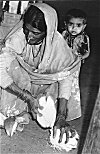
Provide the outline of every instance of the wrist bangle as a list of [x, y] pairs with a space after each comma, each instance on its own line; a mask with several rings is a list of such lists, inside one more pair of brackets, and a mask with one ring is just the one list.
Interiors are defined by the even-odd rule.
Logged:
[[66, 119], [66, 116], [63, 114], [58, 114], [57, 117], [57, 121], [60, 117], [60, 119]]

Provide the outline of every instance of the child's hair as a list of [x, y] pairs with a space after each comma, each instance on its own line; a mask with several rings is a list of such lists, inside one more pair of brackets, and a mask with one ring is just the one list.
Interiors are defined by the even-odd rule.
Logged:
[[83, 19], [83, 23], [86, 24], [87, 22], [87, 17], [85, 12], [79, 9], [73, 9], [69, 10], [65, 16], [65, 20], [67, 24], [71, 18], [79, 18]]

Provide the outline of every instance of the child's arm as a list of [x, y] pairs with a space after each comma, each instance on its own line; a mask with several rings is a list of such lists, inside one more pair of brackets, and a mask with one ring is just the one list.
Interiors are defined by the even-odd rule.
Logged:
[[86, 59], [90, 54], [90, 43], [89, 38], [86, 34], [87, 43], [86, 41], [87, 45], [86, 43], [86, 49], [84, 49], [85, 51], [83, 55], [82, 56], [82, 60]]

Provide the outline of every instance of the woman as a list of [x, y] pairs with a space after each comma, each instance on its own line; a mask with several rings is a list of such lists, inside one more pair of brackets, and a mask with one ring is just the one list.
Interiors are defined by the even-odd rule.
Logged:
[[[15, 121], [18, 121], [18, 126], [22, 126], [20, 124], [24, 123], [25, 124], [29, 123], [29, 117], [30, 119], [29, 113], [31, 113], [36, 120], [38, 112], [38, 108], [41, 108], [38, 101], [42, 95], [47, 97], [51, 96], [54, 102], [57, 102], [57, 114], [54, 126], [54, 136], [55, 136], [57, 128], [60, 128], [60, 132], [61, 134], [59, 139], [60, 143], [62, 139], [62, 135], [65, 131], [66, 135], [69, 126], [66, 120], [68, 121], [77, 118], [81, 116], [80, 101], [80, 96], [78, 84], [78, 75], [80, 67], [80, 59], [76, 56], [69, 50], [71, 50], [67, 45], [61, 34], [57, 30], [57, 26], [58, 24], [56, 11], [48, 5], [43, 3], [38, 3], [29, 6], [24, 14], [23, 18], [21, 20], [12, 30], [6, 37], [3, 41], [4, 43], [4, 47], [2, 47], [1, 58], [1, 63], [2, 65], [0, 70], [1, 72], [1, 81], [0, 85], [2, 90], [1, 99], [1, 107], [0, 111], [5, 118], [4, 124], [11, 116]], [[21, 127], [17, 127], [18, 130]]]

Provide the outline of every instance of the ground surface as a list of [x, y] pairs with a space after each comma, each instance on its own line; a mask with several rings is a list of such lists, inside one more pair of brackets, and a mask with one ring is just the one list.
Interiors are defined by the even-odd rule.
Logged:
[[[51, 154], [55, 154], [60, 153], [58, 154], [64, 153], [64, 154], [67, 152], [63, 151], [58, 151], [54, 149], [49, 145], [48, 140], [49, 142], [48, 138], [48, 134], [49, 135], [47, 130], [42, 130], [35, 122], [31, 122], [30, 125], [27, 125], [24, 130], [23, 133], [17, 132], [19, 133], [14, 134], [11, 138], [6, 135], [3, 129], [1, 132], [1, 154], [16, 154], [14, 153], [19, 154], [48, 154], [48, 153]], [[76, 151], [72, 151], [74, 152]], [[73, 154], [75, 153], [71, 153]]]
[[[11, 137], [13, 138], [8, 137], [3, 129], [1, 129], [1, 137], [0, 135], [1, 141], [1, 149], [0, 154], [64, 154], [67, 152], [63, 151], [58, 151], [53, 149], [48, 143], [48, 130], [44, 130], [39, 127], [36, 123], [31, 121], [31, 123], [25, 127], [24, 131], [21, 133], [19, 132]], [[83, 140], [85, 136], [86, 130], [85, 128], [88, 127], [88, 122], [91, 115], [91, 111], [93, 107], [95, 101], [95, 97], [97, 92], [98, 80], [98, 69], [100, 66], [99, 59], [100, 61], [99, 56], [100, 54], [98, 50], [100, 49], [99, 46], [99, 40], [98, 35], [99, 37], [98, 32], [97, 33], [91, 36], [92, 40], [92, 45], [91, 47], [92, 49], [90, 57], [86, 60], [85, 64], [82, 66], [80, 80], [80, 84], [82, 101], [83, 117], [85, 117], [84, 124], [84, 129], [82, 129], [81, 141], [83, 141], [80, 144], [80, 148], [82, 147], [84, 140]], [[80, 119], [78, 120], [73, 122], [73, 124], [75, 124], [77, 130], [80, 132], [81, 128], [81, 121]], [[72, 150], [74, 151], [67, 153], [70, 154], [76, 154], [77, 152], [77, 150]], [[85, 108], [87, 108], [86, 112], [84, 112], [85, 110]], [[79, 154], [81, 154], [80, 151]], [[97, 45], [98, 43], [98, 47]]]

